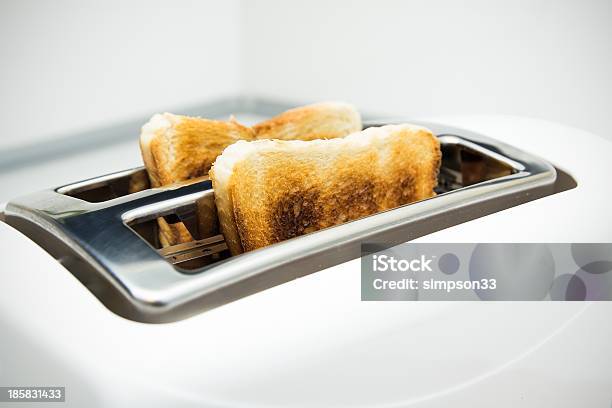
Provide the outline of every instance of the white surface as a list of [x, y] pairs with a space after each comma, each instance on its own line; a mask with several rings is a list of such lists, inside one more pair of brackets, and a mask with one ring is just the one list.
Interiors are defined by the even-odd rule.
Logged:
[[201, 1], [121, 0], [97, 1], [63, 0], [55, 1], [10, 0], [0, 2], [0, 97], [2, 130], [0, 134], [0, 149], [38, 140], [116, 123], [121, 120], [144, 116], [240, 92], [241, 55], [238, 51], [242, 34], [239, 1]]
[[[0, 258], [4, 260], [0, 273], [0, 326], [3, 332], [0, 354], [0, 384], [65, 384], [70, 406], [285, 406], [290, 405], [446, 407], [450, 406], [495, 407], [608, 407], [612, 401], [612, 302], [360, 302], [359, 261], [352, 261], [257, 294], [177, 323], [152, 326], [128, 321], [109, 312], [68, 272], [38, 247], [4, 224], [0, 224]], [[610, 189], [601, 189], [612, 170], [608, 157], [612, 143], [592, 134], [548, 123], [512, 118], [448, 118], [447, 123], [487, 133], [564, 166], [578, 181], [578, 188], [435, 233], [421, 239], [442, 242], [611, 241], [612, 216], [605, 205]]]
[[248, 93], [301, 101], [346, 100], [356, 104], [364, 111], [398, 114], [402, 117], [457, 114], [506, 114], [541, 118], [579, 127], [612, 139], [612, 122], [609, 109], [612, 104], [612, 24], [612, 3], [608, 0], [511, 1], [465, 0], [407, 1], [403, 0], [286, 2], [275, 0], [242, 3], [246, 9], [244, 53], [249, 63], [244, 80]]

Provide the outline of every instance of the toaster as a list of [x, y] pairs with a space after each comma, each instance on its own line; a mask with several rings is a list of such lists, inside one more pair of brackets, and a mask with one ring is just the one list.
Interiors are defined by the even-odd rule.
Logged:
[[[212, 185], [208, 180], [150, 189], [145, 169], [136, 167], [57, 184], [7, 200], [1, 215], [2, 254], [0, 312], [3, 346], [0, 350], [0, 386], [65, 386], [65, 404], [72, 406], [278, 406], [297, 405], [346, 406], [492, 406], [609, 406], [612, 401], [612, 307], [609, 302], [366, 302], [360, 301], [359, 258], [362, 243], [383, 242], [390, 246], [407, 242], [610, 242], [612, 231], [607, 175], [612, 172], [610, 141], [581, 130], [541, 120], [500, 116], [463, 116], [400, 120], [364, 116], [364, 128], [402, 121], [424, 125], [433, 131], [441, 143], [442, 161], [435, 197], [232, 257], [217, 226]], [[238, 112], [247, 117], [267, 117], [285, 108], [284, 104], [237, 99], [193, 109], [202, 115], [215, 116]], [[165, 248], [159, 244], [156, 220], [162, 216], [169, 223], [184, 223], [195, 240]], [[116, 136], [105, 143], [136, 143], [136, 121], [129, 135]], [[209, 209], [207, 229], [196, 221], [196, 204]], [[79, 146], [84, 163], [92, 146]]]

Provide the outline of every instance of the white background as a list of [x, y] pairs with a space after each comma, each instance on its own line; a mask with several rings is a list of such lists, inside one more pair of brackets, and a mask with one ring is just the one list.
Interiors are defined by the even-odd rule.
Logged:
[[407, 117], [456, 114], [507, 114], [542, 118], [582, 128], [612, 138], [612, 45], [612, 2], [606, 0], [572, 1], [525, 0], [517, 1], [322, 1], [124, 1], [41, 1], [5, 0], [0, 3], [0, 122], [0, 149], [44, 138], [51, 138], [165, 110], [180, 112], [180, 108], [236, 94], [268, 96], [300, 103], [335, 98], [354, 103], [363, 110]]
[[118, 0], [96, 1], [62, 0], [58, 1], [0, 0], [0, 52], [2, 56], [0, 68], [0, 120], [2, 124], [0, 146], [12, 145], [42, 137], [51, 137], [107, 125], [136, 116], [149, 116], [160, 110], [170, 110], [240, 92], [242, 24], [240, 3], [236, 1], [122, 1]]

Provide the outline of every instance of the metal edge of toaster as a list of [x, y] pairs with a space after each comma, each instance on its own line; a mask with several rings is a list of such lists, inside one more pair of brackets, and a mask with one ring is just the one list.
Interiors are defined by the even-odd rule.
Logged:
[[[143, 240], [138, 237], [126, 226], [131, 217], [135, 217], [143, 207], [173, 200], [177, 203], [195, 199], [212, 187], [205, 183], [173, 188], [147, 190], [101, 203], [89, 203], [61, 194], [56, 190], [47, 190], [9, 202], [5, 210], [7, 222], [38, 236], [42, 246], [49, 245], [49, 239], [59, 241], [82, 260], [87, 274], [97, 274], [101, 283], [112, 289], [101, 294], [93, 291], [111, 310], [129, 319], [145, 322], [166, 322], [175, 321], [265, 289], [346, 261], [358, 257], [362, 242], [382, 242], [386, 244], [399, 244], [440, 229], [550, 194], [556, 175], [555, 169], [549, 163], [513, 147], [478, 134], [433, 123], [419, 122], [450, 143], [465, 143], [511, 165], [516, 173], [466, 187], [428, 199], [282, 242], [210, 265], [190, 274], [183, 273], [165, 260]], [[90, 276], [76, 276], [82, 281]]]

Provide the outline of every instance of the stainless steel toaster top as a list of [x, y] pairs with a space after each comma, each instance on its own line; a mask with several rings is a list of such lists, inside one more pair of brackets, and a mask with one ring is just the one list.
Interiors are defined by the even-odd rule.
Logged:
[[[558, 190], [556, 169], [545, 161], [513, 147], [479, 134], [438, 124], [416, 122], [433, 130], [442, 144], [442, 161], [437, 196], [282, 242], [231, 258], [216, 224], [211, 180], [204, 179], [180, 185], [150, 189], [144, 168], [128, 170], [24, 196], [8, 203], [5, 212], [6, 221], [23, 232], [58, 259], [110, 309], [127, 318], [144, 322], [165, 322], [174, 321], [357, 257], [362, 243], [399, 244], [429, 233], [551, 194]], [[194, 242], [162, 248], [157, 239], [156, 220], [160, 217], [171, 223], [182, 222], [194, 236]], [[205, 227], [195, 219], [195, 207], [197, 203], [211, 210]], [[366, 123], [365, 127], [382, 125], [387, 123]]]

